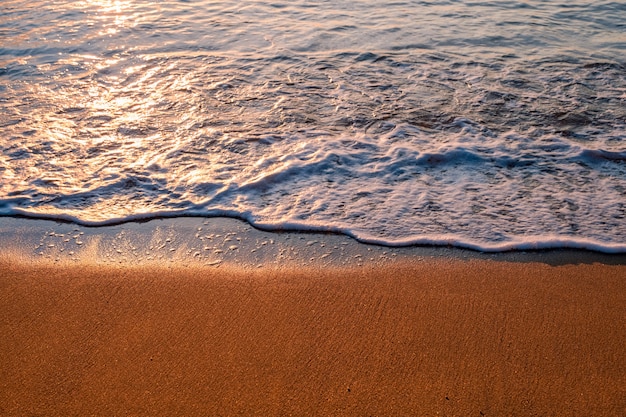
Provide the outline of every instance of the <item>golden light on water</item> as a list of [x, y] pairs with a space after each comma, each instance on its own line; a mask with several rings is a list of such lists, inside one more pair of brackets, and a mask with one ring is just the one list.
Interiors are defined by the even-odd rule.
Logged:
[[[51, 155], [35, 165], [25, 161], [22, 171], [29, 171], [28, 178], [40, 178], [40, 188], [64, 195], [79, 193], [85, 190], [112, 187], [123, 175], [123, 169], [139, 170], [162, 157], [162, 153], [149, 145], [159, 140], [157, 107], [164, 99], [165, 90], [162, 84], [177, 84], [175, 71], [168, 75], [170, 67], [145, 55], [138, 57], [130, 52], [143, 38], [132, 28], [148, 19], [146, 14], [159, 8], [149, 3], [140, 6], [134, 1], [111, 0], [87, 0], [74, 3], [65, 12], [75, 17], [58, 33], [73, 34], [62, 39], [64, 46], [72, 51], [54, 55], [37, 63], [39, 72], [52, 74], [46, 81], [25, 87], [29, 94], [47, 105], [31, 107], [29, 126], [33, 135], [45, 138], [38, 152]], [[101, 204], [103, 216], [125, 216], [137, 210], [133, 203], [117, 204], [115, 198]], [[7, 178], [18, 176], [14, 170], [7, 170], [3, 175]]]
[[[15, 0], [10, 4], [23, 4], [24, 14], [0, 11], [0, 27], [7, 36], [0, 61], [0, 126], [6, 134], [0, 165], [1, 191], [30, 213], [57, 214], [95, 222], [129, 218], [139, 213], [204, 213], [206, 209], [240, 213], [270, 224], [321, 224], [403, 242], [412, 237], [418, 223], [430, 235], [465, 231], [478, 218], [485, 229], [511, 225], [510, 218], [520, 217], [514, 231], [540, 230], [544, 224], [527, 226], [517, 207], [521, 201], [541, 200], [547, 216], [560, 209], [552, 228], [567, 231], [584, 223], [593, 229], [595, 220], [571, 221], [597, 193], [592, 182], [620, 181], [622, 150], [616, 140], [624, 128], [608, 120], [623, 120], [623, 65], [611, 63], [623, 34], [609, 31], [606, 36], [590, 36], [590, 27], [580, 32], [606, 50], [554, 38], [555, 29], [538, 25], [534, 9], [469, 2], [435, 2], [410, 9], [400, 3], [381, 7], [371, 0], [356, 2], [319, 2], [312, 8], [308, 2], [135, 0], [60, 0], [52, 2]], [[610, 228], [623, 219], [623, 210], [612, 203], [595, 217], [608, 225], [602, 233], [615, 237]], [[575, 182], [582, 189], [565, 204], [552, 205], [553, 198]], [[576, 159], [600, 166], [604, 171], [581, 178]], [[566, 18], [560, 29], [581, 28], [579, 19]], [[557, 52], [567, 59], [564, 65], [550, 59]], [[536, 167], [529, 177], [515, 174]], [[613, 19], [606, 10], [598, 16]]]
[[136, 25], [134, 13], [132, 13], [133, 5], [133, 1], [113, 0], [87, 0], [80, 3], [78, 7], [93, 10], [94, 8], [97, 10], [94, 16], [96, 20], [101, 21], [104, 25], [100, 35], [112, 35], [118, 32], [121, 28]]

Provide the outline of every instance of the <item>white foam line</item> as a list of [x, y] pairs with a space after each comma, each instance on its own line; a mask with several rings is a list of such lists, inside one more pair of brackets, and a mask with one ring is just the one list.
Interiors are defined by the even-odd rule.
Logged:
[[352, 230], [330, 226], [296, 222], [288, 222], [276, 223], [255, 221], [251, 213], [215, 209], [207, 211], [191, 211], [187, 210], [144, 213], [137, 214], [121, 218], [113, 218], [101, 221], [86, 221], [75, 216], [64, 214], [43, 214], [15, 208], [0, 211], [0, 215], [7, 216], [21, 216], [29, 218], [70, 222], [89, 227], [100, 227], [136, 221], [143, 221], [162, 218], [189, 217], [215, 218], [220, 217], [235, 218], [246, 222], [257, 229], [273, 232], [309, 232], [342, 234], [353, 238], [361, 243], [392, 247], [427, 246], [453, 247], [491, 253], [513, 251], [561, 249], [575, 249], [586, 250], [610, 254], [619, 254], [626, 253], [626, 244], [603, 242], [597, 240], [584, 238], [572, 238], [555, 235], [528, 236], [522, 239], [499, 243], [479, 242], [456, 235], [419, 236], [403, 239], [383, 239], [361, 234]]

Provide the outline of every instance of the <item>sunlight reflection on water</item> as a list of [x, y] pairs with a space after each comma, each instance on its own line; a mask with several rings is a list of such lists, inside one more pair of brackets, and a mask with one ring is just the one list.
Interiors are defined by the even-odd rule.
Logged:
[[625, 155], [626, 83], [623, 60], [625, 7], [609, 2], [556, 4], [538, 1], [497, 3], [405, 1], [382, 5], [372, 1], [307, 2], [131, 1], [30, 2], [14, 0], [0, 6], [0, 150], [0, 209], [3, 213], [60, 216], [90, 223], [172, 214], [235, 215], [267, 227], [339, 230], [373, 241], [396, 243], [434, 240], [500, 244], [548, 235], [612, 242], [625, 241], [626, 189]]

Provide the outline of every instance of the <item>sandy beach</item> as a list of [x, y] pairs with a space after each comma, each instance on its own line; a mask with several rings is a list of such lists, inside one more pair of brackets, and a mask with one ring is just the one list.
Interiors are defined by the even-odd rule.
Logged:
[[231, 416], [480, 417], [626, 417], [626, 1], [400, 1], [0, 0], [0, 417], [196, 417]]
[[0, 253], [0, 415], [9, 416], [291, 415], [418, 416], [622, 416], [626, 410], [626, 268], [625, 264], [526, 262], [474, 257], [399, 256], [386, 262], [354, 262], [346, 266], [313, 264], [301, 268], [287, 261], [257, 268], [224, 261], [219, 267], [180, 261], [140, 264], [89, 261], [31, 262], [5, 247]]

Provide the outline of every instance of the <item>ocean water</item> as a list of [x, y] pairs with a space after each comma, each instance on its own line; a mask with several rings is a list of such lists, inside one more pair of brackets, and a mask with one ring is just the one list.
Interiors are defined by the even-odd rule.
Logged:
[[606, 252], [626, 252], [626, 3], [619, 1], [372, 1], [283, 1], [3, 0], [0, 6], [0, 214], [69, 220], [86, 225], [102, 225], [147, 218], [196, 215], [238, 217], [267, 230], [308, 230], [342, 232], [365, 242], [393, 245], [429, 244], [458, 246], [486, 251], [540, 248], [584, 248]]

